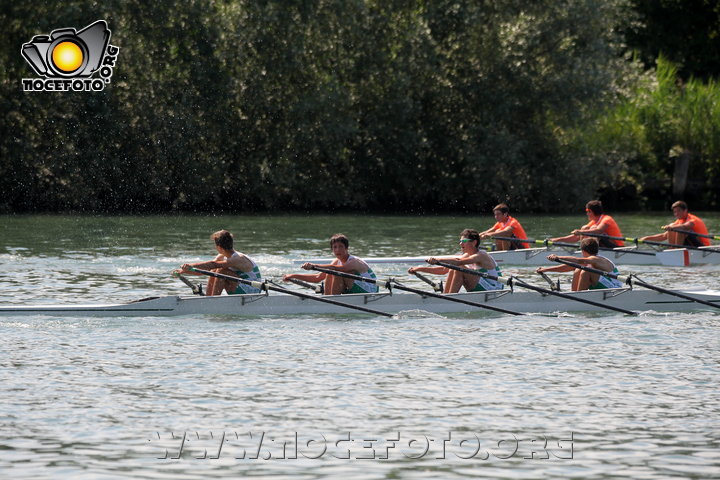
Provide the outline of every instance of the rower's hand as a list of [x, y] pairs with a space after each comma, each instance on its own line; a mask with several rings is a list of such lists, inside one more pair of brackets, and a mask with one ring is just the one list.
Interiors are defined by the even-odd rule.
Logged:
[[431, 257], [425, 260], [429, 264], [437, 264], [438, 262], [438, 261], [435, 257]]
[[578, 235], [582, 234], [582, 230], [578, 229], [576, 229], [572, 231], [571, 234], [576, 235]]
[[282, 281], [285, 282], [291, 281], [290, 280], [292, 277], [293, 279], [293, 274], [286, 274], [282, 277]]
[[545, 272], [545, 269], [541, 267], [539, 267], [536, 269], [536, 273], [540, 274]]
[[308, 270], [312, 270], [315, 266], [315, 265], [309, 262], [305, 262], [301, 267], [303, 269]]
[[558, 259], [558, 255], [554, 254], [551, 254], [547, 256], [547, 259], [550, 261], [554, 261]]
[[668, 224], [669, 225], [665, 225], [661, 228], [666, 231], [667, 231], [671, 229], [672, 227], [672, 225]]
[[418, 272], [418, 267], [410, 267], [407, 272], [410, 274], [414, 274], [417, 270]]

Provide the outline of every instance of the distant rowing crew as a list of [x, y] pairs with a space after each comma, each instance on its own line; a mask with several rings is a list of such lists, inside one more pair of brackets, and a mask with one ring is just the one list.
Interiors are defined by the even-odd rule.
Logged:
[[[664, 233], [642, 237], [635, 240], [641, 243], [648, 242], [667, 242], [672, 245], [694, 247], [710, 246], [710, 239], [716, 237], [709, 234], [704, 222], [698, 217], [689, 213], [687, 204], [682, 201], [676, 201], [671, 208], [676, 220], [672, 223], [663, 226]], [[550, 243], [578, 242], [585, 236], [593, 236], [599, 238], [599, 247], [614, 248], [624, 246], [626, 240], [616, 222], [611, 216], [604, 213], [602, 203], [598, 200], [592, 200], [586, 204], [585, 210], [588, 217], [588, 223], [578, 229], [573, 230], [569, 235], [547, 239]], [[496, 240], [496, 249], [501, 250], [511, 250], [529, 248], [529, 239], [520, 223], [514, 218], [509, 215], [509, 207], [503, 203], [496, 206], [493, 211], [497, 223], [487, 230], [479, 234], [481, 238], [492, 238]]]

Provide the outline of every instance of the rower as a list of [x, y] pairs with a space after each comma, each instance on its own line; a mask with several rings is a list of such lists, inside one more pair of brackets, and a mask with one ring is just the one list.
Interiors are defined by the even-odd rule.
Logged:
[[496, 250], [506, 250], [525, 249], [530, 247], [529, 243], [518, 241], [521, 240], [527, 240], [527, 236], [519, 221], [509, 215], [509, 207], [504, 203], [499, 203], [493, 210], [493, 214], [497, 222], [489, 229], [480, 233], [480, 238], [505, 237], [516, 238], [520, 240], [504, 240], [496, 239]]
[[[560, 265], [552, 267], [539, 267], [536, 271], [537, 273], [554, 272], [574, 272], [572, 283], [572, 291], [614, 288], [618, 288], [622, 287], [622, 282], [616, 279], [570, 266], [566, 265]], [[547, 256], [548, 260], [553, 261], [557, 259], [591, 267], [595, 269], [618, 275], [618, 270], [612, 261], [602, 256], [598, 255], [599, 245], [596, 239], [592, 238], [585, 238], [579, 243], [583, 257], [565, 256], [560, 256], [553, 254]]]
[[[431, 257], [425, 261], [431, 265], [443, 262], [453, 265], [466, 267], [496, 277], [501, 275], [500, 269], [494, 259], [484, 251], [479, 249], [480, 235], [475, 229], [466, 229], [461, 232], [459, 244], [462, 251], [462, 256], [442, 257]], [[408, 273], [422, 272], [439, 275], [448, 275], [445, 284], [444, 293], [457, 293], [463, 286], [467, 292], [480, 291], [501, 290], [504, 286], [500, 282], [481, 276], [450, 269], [442, 266], [433, 267], [412, 267], [408, 269]]]
[[[262, 281], [261, 275], [258, 267], [250, 257], [234, 250], [234, 237], [228, 230], [221, 230], [212, 234], [211, 238], [214, 242], [218, 254], [212, 261], [184, 264], [174, 271], [179, 274], [196, 275], [202, 275], [192, 271], [191, 268], [206, 270], [229, 276], [241, 278], [252, 281]], [[228, 279], [212, 277], [208, 279], [207, 296], [221, 295], [224, 290], [227, 294], [242, 294], [259, 293], [260, 289], [238, 282], [234, 282]]]
[[[671, 244], [697, 247], [710, 245], [710, 239], [705, 237], [699, 236], [702, 235], [708, 235], [708, 231], [703, 221], [698, 217], [689, 213], [687, 204], [683, 201], [676, 201], [672, 206], [672, 212], [676, 219], [673, 223], [663, 226], [664, 233], [642, 237], [641, 241], [649, 240], [652, 241], [666, 241]], [[693, 235], [685, 233], [682, 231], [697, 233], [701, 235]]]
[[[610, 215], [604, 214], [601, 200], [592, 200], [587, 203], [585, 209], [589, 222], [585, 225], [578, 229], [573, 230], [570, 235], [549, 239], [553, 242], [577, 242], [581, 240], [583, 233], [587, 233], [599, 235], [605, 235], [613, 237], [622, 237], [621, 232], [616, 222]], [[601, 238], [599, 246], [607, 248], [614, 248], [624, 246], [623, 240], [611, 240], [607, 238]]]
[[[315, 264], [307, 262], [300, 267], [308, 271], [318, 267], [356, 275], [371, 279], [376, 279], [376, 275], [364, 260], [349, 254], [349, 240], [344, 234], [335, 234], [330, 239], [330, 246], [336, 258], [329, 264]], [[355, 293], [374, 293], [378, 292], [378, 286], [373, 283], [350, 279], [321, 272], [314, 274], [288, 274], [283, 277], [283, 281], [287, 282], [294, 279], [315, 283], [325, 280], [324, 295], [333, 295]]]

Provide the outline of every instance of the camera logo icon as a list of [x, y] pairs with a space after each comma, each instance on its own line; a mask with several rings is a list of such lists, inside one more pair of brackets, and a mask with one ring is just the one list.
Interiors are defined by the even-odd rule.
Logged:
[[[106, 22], [99, 20], [78, 31], [74, 28], [62, 28], [53, 30], [50, 35], [38, 35], [33, 37], [31, 41], [22, 45], [21, 53], [35, 73], [48, 80], [33, 79], [23, 79], [23, 87], [25, 91], [44, 90], [91, 90], [96, 91], [104, 89], [104, 83], [109, 83], [113, 72], [119, 49], [109, 44], [111, 33]], [[102, 78], [90, 79], [97, 71]]]

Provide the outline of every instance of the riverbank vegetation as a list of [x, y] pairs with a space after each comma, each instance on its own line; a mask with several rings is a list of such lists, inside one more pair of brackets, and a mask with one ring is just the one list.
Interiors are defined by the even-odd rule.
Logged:
[[[716, 209], [720, 200], [720, 114], [716, 50], [699, 48], [717, 44], [719, 8], [711, 2], [652, 2], [616, 0], [466, 1], [316, 1], [181, 0], [88, 2], [70, 0], [59, 6], [8, 5], [0, 15], [4, 28], [0, 75], [0, 210], [8, 212], [47, 211], [126, 212], [215, 211], [366, 211], [383, 212], [484, 211], [501, 200], [522, 211], [569, 211], [598, 196], [612, 209], [664, 209], [676, 198], [685, 198], [696, 209]], [[106, 19], [120, 52], [111, 82], [102, 92], [22, 92], [20, 81], [34, 74], [18, 52], [33, 36], [72, 26], [79, 29], [99, 19]], [[691, 9], [695, 23], [673, 27], [691, 30], [696, 48], [688, 53], [683, 43], [666, 45], [651, 33], [679, 8]]]

